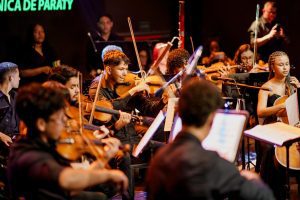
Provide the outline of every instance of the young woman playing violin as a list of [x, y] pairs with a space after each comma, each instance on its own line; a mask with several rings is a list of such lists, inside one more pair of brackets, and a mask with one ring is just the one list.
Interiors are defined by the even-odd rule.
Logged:
[[[285, 95], [289, 96], [295, 92], [297, 88], [300, 88], [300, 84], [297, 78], [289, 75], [290, 71], [290, 64], [288, 55], [284, 52], [280, 51], [276, 51], [270, 55], [268, 65], [269, 63], [270, 70], [269, 81], [265, 83], [262, 87], [269, 88], [272, 90], [270, 91], [260, 90], [258, 96], [258, 100], [257, 111], [258, 117], [265, 118], [264, 123], [269, 123], [276, 122], [278, 116], [282, 115], [285, 110], [286, 105], [283, 103], [276, 105], [274, 105], [275, 100]], [[259, 164], [261, 158], [260, 173], [264, 181], [273, 189], [275, 196], [279, 199], [284, 198], [285, 191], [283, 186], [284, 182], [284, 176], [282, 172], [278, 170], [274, 162], [274, 147], [261, 142], [258, 149], [257, 164]]]

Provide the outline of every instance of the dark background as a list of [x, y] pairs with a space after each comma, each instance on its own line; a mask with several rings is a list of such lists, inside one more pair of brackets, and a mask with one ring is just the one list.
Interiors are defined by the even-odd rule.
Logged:
[[[153, 35], [159, 38], [151, 43], [170, 40], [173, 36], [177, 35], [178, 21], [178, 9], [179, 4], [177, 0], [78, 0], [74, 0], [72, 11], [23, 12], [15, 13], [0, 13], [0, 61], [12, 61], [17, 62], [18, 55], [22, 53], [22, 46], [26, 41], [28, 29], [29, 25], [38, 22], [44, 24], [46, 31], [46, 37], [48, 41], [55, 50], [61, 59], [63, 63], [75, 66], [85, 72], [86, 64], [86, 48], [88, 40], [86, 32], [95, 30], [98, 17], [101, 13], [110, 13], [114, 18], [114, 31], [125, 37], [130, 36], [127, 20], [128, 15], [131, 18], [136, 37]], [[251, 23], [255, 18], [255, 11], [257, 2], [262, 6], [265, 1], [242, 0], [244, 1], [234, 0], [227, 1], [221, 0], [185, 0], [185, 32], [187, 39], [192, 36], [195, 46], [204, 45], [205, 49], [209, 39], [216, 37], [220, 39], [222, 49], [231, 57], [240, 44], [249, 42], [247, 30]], [[291, 62], [297, 69], [292, 73], [297, 74], [300, 63], [300, 58], [297, 54], [299, 50], [300, 41], [297, 39], [300, 34], [300, 27], [298, 21], [300, 18], [300, 1], [294, 0], [285, 1], [278, 0], [278, 18], [280, 22], [286, 29], [291, 42], [289, 46], [289, 53]], [[191, 51], [189, 40], [186, 40], [186, 48]]]

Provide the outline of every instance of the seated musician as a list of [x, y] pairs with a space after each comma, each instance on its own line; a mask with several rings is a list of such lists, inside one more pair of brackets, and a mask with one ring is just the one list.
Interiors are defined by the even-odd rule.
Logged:
[[[170, 52], [167, 59], [167, 72], [164, 76], [166, 80], [167, 81], [168, 81], [174, 76], [186, 67], [188, 60], [190, 56], [189, 52], [187, 50], [178, 48], [179, 49], [175, 49]], [[181, 83], [182, 78], [180, 77], [173, 83], [175, 84], [170, 84], [170, 87], [174, 93], [177, 93], [180, 88], [181, 88], [182, 82]]]
[[[0, 173], [0, 181], [6, 185], [7, 179], [6, 181], [5, 171], [6, 163], [9, 153], [9, 149], [12, 143], [14, 138], [19, 134], [19, 119], [16, 113], [15, 109], [15, 105], [17, 93], [14, 89], [18, 88], [20, 79], [19, 74], [18, 66], [16, 64], [9, 62], [2, 62], [0, 65], [0, 138], [1, 142], [0, 143], [0, 155], [1, 159], [0, 160], [1, 164]], [[6, 190], [3, 192], [7, 192]]]
[[[275, 122], [277, 121], [277, 117], [281, 115], [285, 110], [286, 105], [283, 103], [276, 105], [274, 105], [275, 100], [285, 95], [290, 95], [294, 93], [296, 88], [300, 88], [300, 84], [297, 78], [289, 75], [290, 71], [290, 64], [288, 55], [284, 52], [280, 51], [276, 51], [271, 54], [269, 58], [269, 65], [270, 69], [269, 80], [263, 86], [263, 87], [272, 89], [269, 91], [259, 90], [258, 98], [257, 113], [259, 118], [265, 118], [263, 123], [265, 124]], [[263, 143], [261, 143], [258, 159], [262, 158], [261, 165], [260, 174], [264, 181], [270, 185], [274, 192], [276, 197], [280, 199], [284, 198], [285, 191], [283, 187], [284, 181], [284, 175], [278, 172], [274, 164], [274, 149], [271, 145], [267, 145]]]
[[205, 80], [192, 80], [184, 86], [181, 92], [178, 108], [179, 114], [182, 120], [183, 130], [178, 134], [173, 143], [167, 145], [159, 150], [153, 159], [148, 170], [147, 183], [148, 200], [173, 200], [212, 199], [228, 199], [225, 197], [232, 197], [232, 199], [274, 199], [271, 191], [266, 187], [255, 173], [248, 171], [243, 171], [239, 173], [235, 166], [217, 155], [217, 153], [203, 149], [201, 142], [208, 136], [217, 109], [221, 107], [222, 103], [221, 95], [217, 87]]
[[269, 71], [268, 65], [261, 65], [261, 64], [260, 60], [253, 68], [253, 53], [249, 44], [242, 44], [235, 53], [234, 60], [233, 60], [236, 65], [240, 65], [241, 67], [242, 68], [237, 68], [236, 72], [239, 73], [248, 72], [252, 73], [259, 72], [264, 72]]
[[12, 143], [12, 139], [15, 135], [19, 133], [19, 120], [17, 116], [15, 110], [16, 92], [14, 89], [18, 88], [20, 79], [19, 74], [18, 66], [16, 64], [8, 62], [2, 62], [0, 65], [0, 132], [1, 146], [1, 150], [8, 150], [4, 146], [8, 147]]
[[[19, 197], [25, 197], [25, 199], [77, 199], [83, 189], [98, 184], [109, 182], [113, 182], [119, 189], [126, 190], [128, 181], [125, 175], [120, 170], [111, 170], [103, 169], [104, 163], [101, 161], [95, 161], [88, 170], [75, 169], [71, 168], [68, 163], [56, 150], [57, 143], [65, 126], [65, 97], [63, 93], [56, 89], [43, 87], [38, 84], [32, 84], [20, 89], [18, 95], [16, 102], [16, 109], [20, 119], [24, 121], [28, 129], [26, 137], [20, 139], [13, 144], [10, 154], [8, 164], [8, 177], [11, 191], [12, 199], [19, 199]], [[108, 144], [107, 159], [113, 157], [118, 150], [120, 144], [116, 142]], [[105, 197], [100, 199], [106, 199]]]
[[[69, 97], [68, 98], [70, 106], [73, 106], [79, 109], [78, 96], [80, 93], [79, 84], [79, 80], [78, 75], [79, 71], [72, 67], [65, 65], [60, 65], [54, 69], [52, 74], [49, 77], [50, 82], [48, 81], [43, 84], [43, 85], [48, 83], [47, 82], [51, 85], [51, 81], [56, 81], [64, 85], [68, 90]], [[100, 125], [99, 130], [94, 131], [94, 135], [99, 139], [104, 138], [109, 132], [109, 131], [105, 126], [101, 126]], [[86, 99], [81, 99], [82, 102], [91, 104], [90, 100], [87, 100], [87, 98], [83, 96], [81, 97]], [[83, 110], [86, 110], [86, 106], [83, 106]], [[85, 118], [84, 121], [88, 121]]]
[[203, 57], [202, 60], [202, 64], [206, 66], [211, 66], [216, 63], [220, 63], [219, 62], [223, 63], [223, 65], [227, 64], [231, 62], [231, 59], [227, 57], [227, 56], [224, 51], [221, 50], [219, 43], [217, 39], [211, 39], [209, 43], [209, 55]]
[[167, 74], [171, 76], [173, 76], [180, 72], [187, 64], [190, 57], [190, 55], [188, 51], [187, 50], [178, 48], [179, 49], [175, 49], [170, 52], [167, 59]]
[[[132, 146], [140, 141], [141, 137], [137, 134], [134, 123], [132, 122], [131, 115], [125, 112], [131, 113], [134, 109], [138, 109], [142, 115], [152, 116], [153, 117], [157, 115], [160, 110], [164, 108], [165, 104], [164, 99], [153, 101], [146, 97], [142, 93], [144, 90], [149, 91], [149, 87], [145, 82], [141, 82], [128, 91], [126, 96], [120, 97], [116, 92], [116, 88], [118, 84], [124, 83], [124, 79], [128, 72], [128, 66], [129, 60], [127, 56], [122, 52], [117, 50], [107, 52], [104, 56], [104, 63], [105, 69], [103, 77], [101, 80], [101, 87], [99, 95], [99, 99], [104, 99], [112, 101], [113, 106], [115, 110], [120, 110], [120, 116], [113, 115], [113, 118], [110, 123], [110, 128], [114, 130], [114, 137], [120, 139], [123, 144], [129, 144]], [[117, 160], [117, 166], [124, 171], [131, 178], [129, 167], [131, 161], [129, 156], [127, 159]], [[94, 99], [99, 81], [99, 77], [92, 84], [90, 88], [89, 93], [92, 99]], [[148, 155], [149, 151], [145, 150], [141, 156], [143, 158], [148, 159]], [[124, 199], [127, 197], [123, 197]]]
[[76, 69], [66, 65], [61, 65], [53, 69], [53, 73], [49, 76], [49, 80], [53, 80], [58, 82], [64, 85], [69, 90], [70, 96], [70, 100], [72, 105], [76, 105], [78, 100], [78, 96], [80, 92], [79, 85], [78, 72]]

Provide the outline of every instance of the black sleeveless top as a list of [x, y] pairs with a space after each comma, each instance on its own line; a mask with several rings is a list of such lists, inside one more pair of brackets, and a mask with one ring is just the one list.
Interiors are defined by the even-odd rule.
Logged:
[[[273, 106], [275, 101], [282, 96], [278, 95], [279, 94], [273, 94], [270, 96], [268, 96], [267, 105], [267, 107], [269, 107]], [[276, 115], [272, 115], [267, 117], [266, 117], [263, 123], [263, 124], [267, 124], [276, 122], [277, 121], [277, 117]]]

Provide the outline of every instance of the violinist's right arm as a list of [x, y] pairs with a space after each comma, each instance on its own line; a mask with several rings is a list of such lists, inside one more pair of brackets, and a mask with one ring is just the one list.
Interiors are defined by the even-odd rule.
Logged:
[[112, 182], [116, 184], [118, 189], [126, 190], [128, 186], [128, 180], [126, 176], [122, 171], [118, 170], [114, 170], [100, 169], [94, 170], [88, 169], [90, 170], [84, 170], [74, 169], [67, 167], [69, 168], [64, 168], [59, 175], [59, 185], [64, 189], [70, 191], [75, 191], [82, 190], [88, 187], [108, 182]]
[[42, 74], [49, 74], [51, 71], [52, 70], [50, 66], [41, 66], [43, 67], [39, 67], [31, 69], [26, 69], [20, 70], [21, 76], [24, 77], [31, 77], [36, 76]]
[[10, 146], [11, 143], [12, 145], [12, 138], [9, 136], [1, 132], [0, 133], [0, 139], [6, 146]]
[[131, 114], [123, 112], [120, 111], [120, 115], [119, 119], [115, 122], [114, 126], [115, 130], [119, 131], [117, 130], [119, 130], [131, 122]]

